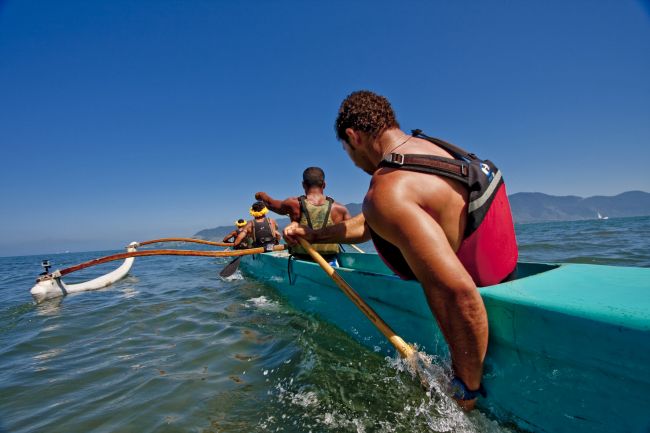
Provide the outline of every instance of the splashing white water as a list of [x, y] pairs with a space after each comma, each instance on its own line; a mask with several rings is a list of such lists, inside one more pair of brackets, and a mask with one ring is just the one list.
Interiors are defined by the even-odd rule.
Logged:
[[[305, 431], [347, 431], [360, 433], [373, 432], [391, 433], [405, 431], [441, 433], [445, 432], [472, 433], [512, 433], [509, 429], [488, 418], [478, 410], [467, 413], [460, 408], [449, 394], [448, 390], [451, 373], [448, 363], [438, 358], [418, 351], [415, 359], [404, 360], [397, 357], [385, 357], [389, 370], [396, 372], [395, 377], [389, 374], [380, 379], [382, 389], [401, 389], [397, 395], [403, 392], [403, 396], [388, 412], [377, 413], [376, 408], [370, 407], [365, 408], [359, 400], [347, 402], [347, 397], [343, 398], [343, 405], [335, 403], [340, 399], [339, 392], [346, 393], [338, 386], [333, 386], [329, 391], [310, 390], [310, 385], [294, 385], [293, 378], [281, 380], [275, 384], [273, 393], [284, 408], [280, 417], [265, 420], [261, 426], [264, 430], [275, 431], [289, 424], [298, 425]], [[408, 383], [412, 379], [418, 381], [424, 389], [418, 390]], [[358, 377], [350, 363], [350, 377]], [[388, 397], [395, 403], [395, 393]]]
[[495, 421], [491, 420], [484, 414], [477, 409], [467, 412], [460, 408], [451, 396], [449, 386], [453, 373], [449, 365], [438, 357], [417, 351], [410, 359], [399, 358], [396, 354], [394, 358], [386, 357], [390, 365], [398, 371], [403, 372], [408, 372], [414, 380], [418, 380], [426, 392], [427, 399], [423, 400], [419, 406], [413, 409], [415, 416], [424, 418], [433, 431], [438, 432], [483, 433], [510, 432], [510, 430], [500, 425]]
[[270, 300], [264, 296], [261, 296], [256, 298], [252, 298], [245, 301], [244, 306], [248, 308], [255, 308], [269, 310], [278, 310], [279, 306], [278, 302]]
[[219, 277], [224, 281], [233, 281], [242, 280], [245, 278], [244, 277], [238, 268], [233, 274], [226, 277]]

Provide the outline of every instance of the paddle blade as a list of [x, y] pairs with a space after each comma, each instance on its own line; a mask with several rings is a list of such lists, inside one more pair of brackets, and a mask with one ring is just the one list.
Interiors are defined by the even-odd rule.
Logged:
[[237, 270], [242, 256], [239, 256], [232, 261], [222, 269], [222, 271], [218, 274], [222, 277], [228, 277], [234, 274]]

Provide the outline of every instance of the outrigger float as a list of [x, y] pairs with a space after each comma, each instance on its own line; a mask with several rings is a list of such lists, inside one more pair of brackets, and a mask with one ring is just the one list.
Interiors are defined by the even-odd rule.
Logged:
[[[650, 268], [615, 267], [598, 265], [519, 263], [514, 278], [504, 283], [479, 289], [488, 311], [490, 337], [483, 381], [488, 397], [479, 399], [479, 406], [500, 420], [513, 423], [526, 430], [539, 433], [612, 432], [650, 433]], [[312, 262], [297, 260], [284, 251], [243, 257], [240, 266], [242, 272], [275, 288], [290, 304], [336, 325], [368, 348], [388, 354], [394, 353], [394, 349], [371, 322], [345, 296], [328, 275]], [[417, 282], [401, 280], [387, 268], [376, 254], [341, 253], [336, 271], [402, 338], [430, 354], [448, 358], [448, 349], [427, 304], [422, 288]]]
[[[96, 290], [106, 287], [125, 277], [132, 267], [135, 257], [162, 255], [196, 256], [211, 257], [224, 257], [241, 256], [249, 254], [257, 254], [267, 251], [263, 248], [254, 248], [245, 250], [229, 251], [205, 251], [166, 249], [137, 251], [138, 247], [155, 243], [170, 242], [185, 242], [225, 247], [231, 247], [233, 243], [215, 242], [189, 238], [163, 238], [141, 242], [133, 242], [126, 247], [126, 252], [111, 255], [92, 260], [67, 268], [50, 272], [50, 263], [46, 259], [41, 263], [45, 270], [37, 279], [35, 285], [31, 288], [30, 292], [35, 302], [40, 303], [48, 299], [59, 297], [72, 293]], [[76, 271], [100, 264], [124, 259], [124, 261], [117, 269], [104, 275], [86, 282], [75, 284], [67, 284], [63, 282], [62, 277]], [[278, 251], [284, 249], [284, 245], [276, 245], [273, 250]]]

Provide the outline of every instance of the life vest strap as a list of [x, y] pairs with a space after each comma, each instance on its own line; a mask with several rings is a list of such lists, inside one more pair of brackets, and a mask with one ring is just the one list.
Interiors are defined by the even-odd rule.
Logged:
[[459, 158], [465, 159], [469, 161], [480, 159], [473, 153], [469, 152], [462, 148], [445, 141], [438, 138], [432, 137], [425, 134], [420, 129], [416, 129], [411, 131], [412, 135], [417, 138], [421, 138], [431, 142], [437, 145], [452, 154]]
[[327, 226], [327, 223], [329, 219], [331, 211], [334, 201], [331, 197], [326, 197], [326, 199], [328, 202], [329, 203], [328, 206], [326, 213], [324, 217], [323, 227]]
[[[307, 220], [308, 226], [313, 229], [314, 229], [311, 219], [309, 210], [307, 209], [306, 202], [306, 196], [304, 195], [298, 198], [301, 210], [301, 214], [305, 216]], [[323, 228], [327, 226], [327, 222], [329, 218], [334, 200], [330, 197], [325, 197], [328, 203], [328, 207], [326, 211], [322, 225], [323, 226], [319, 228]]]
[[[300, 224], [306, 223], [311, 229], [319, 229], [327, 227], [334, 201], [331, 197], [326, 197], [327, 202], [327, 206], [324, 210], [322, 207], [326, 204], [321, 205], [308, 205], [305, 194], [298, 198], [300, 204], [301, 214]], [[340, 252], [340, 245], [327, 243], [325, 244], [316, 244], [313, 246], [315, 250], [323, 255], [323, 256], [337, 254]], [[310, 257], [301, 245], [297, 245], [290, 248], [290, 252], [295, 255]], [[309, 206], [311, 206], [311, 210], [317, 209], [317, 215], [311, 215]]]
[[414, 171], [451, 177], [467, 185], [469, 183], [468, 178], [469, 171], [467, 162], [432, 155], [416, 154], [408, 154], [390, 153], [383, 158], [378, 167], [391, 167]]
[[299, 201], [302, 215], [305, 215], [306, 219], [307, 219], [308, 227], [313, 229], [313, 226], [311, 221], [310, 214], [306, 206], [306, 195], [305, 197], [304, 195], [299, 197]]

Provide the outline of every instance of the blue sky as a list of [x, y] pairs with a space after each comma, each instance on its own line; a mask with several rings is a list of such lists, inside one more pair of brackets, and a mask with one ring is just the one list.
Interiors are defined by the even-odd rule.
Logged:
[[354, 1], [60, 1], [0, 0], [0, 147], [3, 153], [0, 174], [0, 255], [10, 255], [117, 248], [133, 240], [190, 235], [201, 229], [230, 223], [246, 214], [255, 192], [262, 189], [279, 198], [299, 194], [302, 169], [313, 164], [325, 168], [329, 194], [344, 203], [361, 201], [370, 179], [353, 165], [334, 138], [333, 123], [340, 101], [353, 90], [370, 89], [389, 97], [404, 129], [418, 128], [467, 148], [495, 162], [502, 169], [510, 192], [536, 191], [556, 195], [614, 195], [627, 190], [650, 190], [650, 18], [648, 2], [634, 1]]

